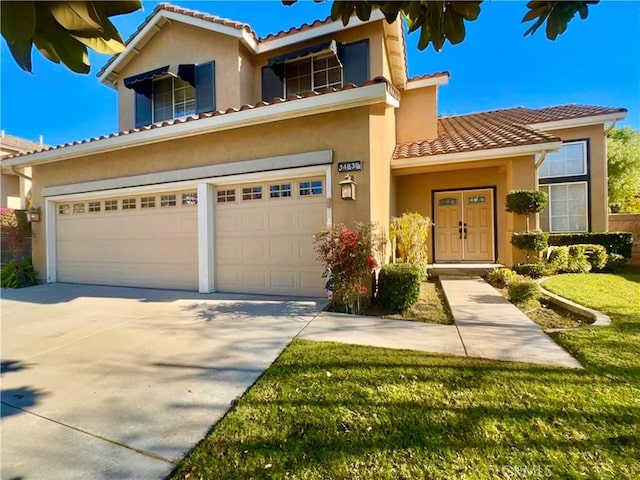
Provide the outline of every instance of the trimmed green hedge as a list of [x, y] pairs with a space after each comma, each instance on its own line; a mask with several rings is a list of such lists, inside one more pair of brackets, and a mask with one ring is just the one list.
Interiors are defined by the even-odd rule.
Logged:
[[511, 242], [513, 246], [521, 250], [538, 252], [544, 250], [548, 245], [548, 240], [549, 234], [544, 232], [533, 232], [529, 233], [513, 233], [512, 235]]
[[536, 190], [514, 190], [507, 194], [506, 199], [506, 211], [522, 215], [525, 215], [540, 212], [545, 208], [548, 202], [548, 195], [544, 192]]
[[594, 244], [604, 246], [608, 254], [614, 253], [621, 255], [626, 258], [631, 258], [633, 241], [633, 237], [631, 233], [627, 232], [587, 232], [583, 233], [555, 233], [549, 234], [548, 243], [551, 246], [567, 246], [579, 244]]
[[533, 264], [524, 263], [522, 264], [518, 264], [513, 267], [513, 270], [516, 274], [532, 278], [541, 278], [545, 273], [546, 268], [545, 264], [541, 263]]
[[419, 299], [420, 289], [423, 273], [421, 267], [413, 264], [390, 264], [382, 267], [378, 280], [378, 298], [385, 308], [396, 311], [402, 311], [407, 309], [414, 305]]

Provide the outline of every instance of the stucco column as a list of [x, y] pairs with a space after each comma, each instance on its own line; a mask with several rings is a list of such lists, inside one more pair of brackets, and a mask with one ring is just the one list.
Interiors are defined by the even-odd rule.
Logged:
[[197, 213], [198, 239], [198, 271], [199, 293], [211, 293], [215, 291], [215, 219], [214, 186], [207, 183], [199, 183], [197, 187], [197, 194], [198, 198]]

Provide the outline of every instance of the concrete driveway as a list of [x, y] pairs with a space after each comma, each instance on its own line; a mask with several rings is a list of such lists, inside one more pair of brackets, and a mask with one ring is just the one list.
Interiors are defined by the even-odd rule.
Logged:
[[206, 295], [184, 292], [55, 284], [2, 292], [2, 392], [1, 449], [2, 479], [89, 479], [162, 478], [172, 471], [173, 464], [192, 448], [228, 409], [232, 401], [249, 387], [289, 343], [317, 314], [322, 305], [320, 301], [216, 294]]

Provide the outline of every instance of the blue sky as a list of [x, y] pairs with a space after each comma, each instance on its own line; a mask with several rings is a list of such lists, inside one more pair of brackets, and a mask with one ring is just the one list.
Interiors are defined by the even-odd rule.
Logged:
[[[570, 103], [625, 107], [630, 111], [624, 124], [640, 130], [640, 2], [623, 2], [605, 1], [592, 7], [588, 20], [573, 19], [565, 33], [554, 42], [547, 40], [541, 30], [533, 37], [522, 38], [526, 27], [519, 22], [526, 11], [525, 2], [484, 2], [479, 20], [468, 24], [466, 40], [458, 46], [447, 44], [439, 54], [431, 50], [417, 51], [417, 34], [408, 37], [409, 72], [410, 76], [447, 70], [451, 73], [450, 83], [440, 90], [439, 114], [447, 115], [517, 106], [539, 107]], [[0, 126], [6, 133], [34, 140], [43, 134], [45, 143], [53, 145], [97, 136], [117, 131], [117, 106], [115, 91], [99, 83], [94, 74], [109, 60], [107, 56], [91, 54], [92, 72], [88, 75], [79, 75], [43, 59], [37, 51], [33, 52], [34, 74], [27, 74], [15, 65], [3, 39], [0, 60]], [[330, 3], [302, 2], [287, 8], [278, 1], [231, 2], [173, 1], [178, 5], [249, 23], [260, 37], [329, 15]], [[114, 19], [125, 40], [153, 9], [157, 2], [144, 2], [144, 11]]]

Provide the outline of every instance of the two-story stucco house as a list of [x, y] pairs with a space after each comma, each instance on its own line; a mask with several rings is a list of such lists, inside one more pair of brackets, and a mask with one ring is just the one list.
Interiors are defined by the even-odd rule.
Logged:
[[[625, 109], [570, 105], [538, 109], [516, 108], [443, 118], [437, 116], [437, 98], [449, 80], [448, 72], [407, 79], [406, 53], [401, 22], [388, 25], [376, 11], [368, 22], [353, 19], [347, 27], [328, 19], [259, 39], [248, 25], [165, 4], [158, 6], [127, 43], [126, 51], [112, 58], [98, 74], [100, 82], [118, 91], [119, 133], [13, 157], [5, 164], [33, 168], [33, 204], [43, 210], [42, 222], [34, 225], [33, 259], [37, 273], [44, 281], [170, 288], [211, 291], [303, 295], [322, 295], [324, 282], [313, 249], [313, 234], [331, 224], [371, 220], [386, 229], [392, 216], [414, 210], [434, 219], [432, 259], [433, 263], [474, 262], [513, 264], [515, 254], [509, 242], [512, 232], [524, 230], [524, 220], [505, 212], [505, 195], [512, 189], [543, 189], [550, 194], [550, 208], [532, 220], [532, 227], [553, 231], [607, 231], [606, 150], [604, 128], [627, 115]], [[340, 183], [348, 172], [357, 184], [355, 200], [342, 199]]]

